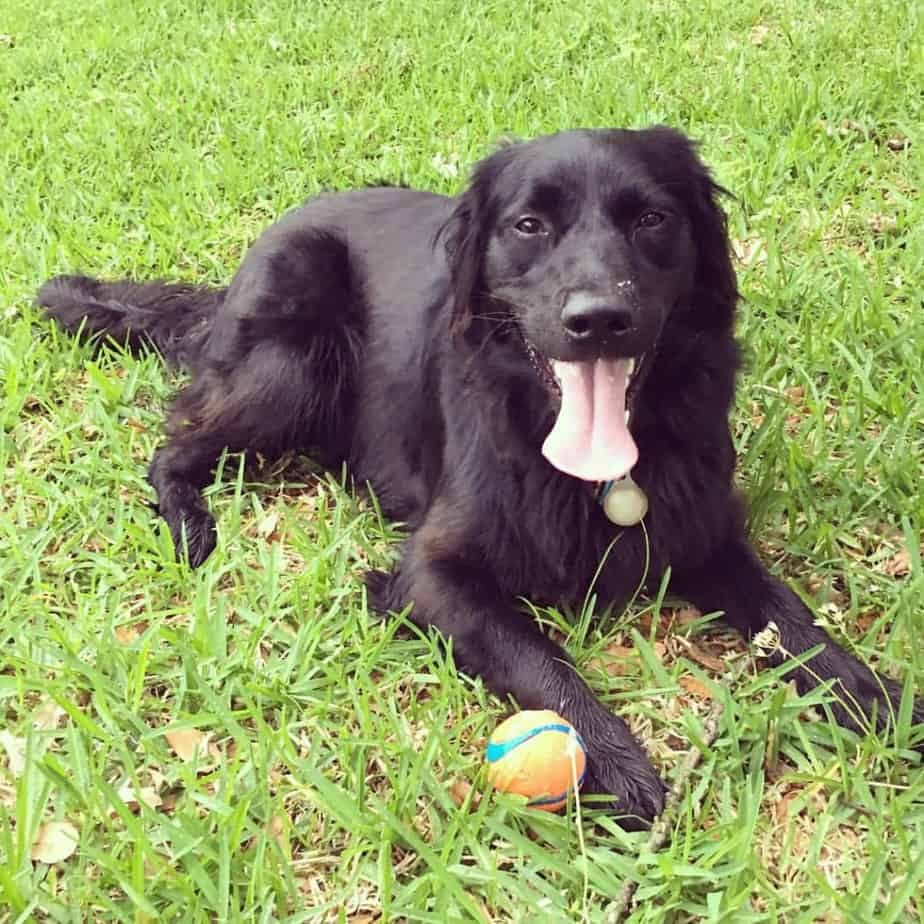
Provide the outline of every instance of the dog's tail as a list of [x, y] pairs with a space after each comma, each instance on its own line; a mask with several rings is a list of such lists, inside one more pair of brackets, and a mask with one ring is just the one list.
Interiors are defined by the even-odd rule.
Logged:
[[63, 275], [52, 278], [41, 287], [37, 295], [37, 303], [68, 332], [96, 339], [107, 336], [137, 351], [153, 346], [172, 364], [186, 366], [196, 363], [212, 326], [211, 321], [224, 299], [227, 290], [161, 282], [101, 281], [78, 275]]

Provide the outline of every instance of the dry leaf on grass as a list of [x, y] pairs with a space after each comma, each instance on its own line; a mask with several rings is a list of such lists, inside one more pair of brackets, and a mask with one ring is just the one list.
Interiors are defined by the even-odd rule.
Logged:
[[217, 758], [221, 755], [216, 746], [210, 745], [210, 735], [195, 729], [178, 729], [164, 733], [165, 737], [176, 755], [186, 762], [197, 761], [201, 763], [209, 757]]
[[686, 649], [684, 653], [691, 660], [715, 673], [723, 673], [726, 668], [726, 663], [720, 658], [705, 651], [697, 645], [691, 643]]
[[125, 780], [118, 790], [118, 797], [133, 811], [138, 811], [142, 803], [150, 808], [155, 809], [159, 808], [163, 802], [156, 789], [150, 786], [142, 787], [136, 787], [132, 780]]
[[273, 649], [271, 641], [263, 639], [257, 646], [254, 651], [254, 665], [259, 669], [264, 667], [271, 657]]
[[611, 645], [603, 651], [599, 657], [591, 660], [587, 666], [591, 669], [599, 668], [611, 676], [621, 676], [636, 673], [639, 668], [639, 660], [638, 653], [635, 648], [618, 645]]
[[702, 612], [697, 608], [690, 606], [685, 606], [676, 608], [670, 611], [672, 624], [676, 626], [687, 626], [702, 618]]
[[695, 677], [689, 676], [680, 677], [679, 683], [680, 687], [690, 693], [698, 699], [705, 700], [714, 700], [716, 697], [710, 687]]
[[[601, 669], [611, 676], [623, 676], [638, 673], [640, 669], [641, 659], [638, 651], [635, 647], [612, 644], [602, 651], [599, 657], [592, 659], [588, 662], [588, 669]], [[658, 639], [650, 644], [655, 657], [663, 663], [668, 652], [667, 645]]]
[[468, 796], [472, 788], [470, 783], [463, 779], [456, 779], [451, 785], [449, 789], [450, 795], [456, 807], [461, 808]]
[[911, 556], [910, 551], [906, 548], [902, 548], [884, 564], [883, 569], [884, 573], [893, 577], [902, 577], [908, 575], [911, 570]]
[[24, 738], [18, 737], [3, 729], [0, 733], [0, 745], [6, 753], [9, 772], [15, 778], [21, 776], [25, 768], [25, 758], [26, 742]]
[[752, 239], [738, 240], [733, 241], [733, 252], [735, 257], [740, 264], [747, 268], [758, 263], [765, 263], [767, 259], [766, 246], [764, 242], [758, 238], [750, 238]]
[[[462, 808], [472, 791], [472, 785], [466, 780], [462, 778], [455, 779], [449, 788], [450, 798], [458, 808]], [[478, 805], [481, 799], [481, 795], [477, 790], [471, 798], [470, 809]]]
[[789, 819], [789, 809], [790, 803], [803, 793], [801, 788], [792, 788], [787, 791], [776, 803], [773, 808], [774, 815], [777, 823], [781, 825], [786, 824]]
[[271, 509], [258, 523], [256, 528], [257, 534], [260, 538], [271, 541], [277, 539], [277, 528], [279, 523], [280, 515], [277, 510]]
[[858, 632], [865, 635], [878, 620], [882, 618], [882, 613], [878, 611], [872, 610], [859, 613], [855, 620], [854, 624]]
[[281, 814], [277, 814], [272, 817], [267, 825], [267, 833], [278, 845], [285, 856], [291, 857], [291, 849], [287, 831], [290, 823], [287, 817]]
[[48, 864], [55, 864], [67, 859], [75, 852], [79, 838], [79, 834], [76, 828], [68, 822], [51, 821], [43, 825], [39, 828], [37, 837], [31, 848], [30, 855], [32, 860]]
[[134, 623], [126, 624], [119, 626], [114, 629], [114, 634], [117, 641], [121, 644], [127, 646], [132, 644], [144, 633], [148, 630], [149, 626], [146, 621], [140, 621]]
[[47, 731], [53, 730], [57, 728], [61, 718], [65, 715], [65, 710], [53, 701], [45, 701], [36, 711], [33, 716], [32, 721], [33, 727], [38, 730]]

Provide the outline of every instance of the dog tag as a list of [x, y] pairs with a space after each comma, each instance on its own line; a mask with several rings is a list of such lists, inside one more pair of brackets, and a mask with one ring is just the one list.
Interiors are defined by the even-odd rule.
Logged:
[[619, 480], [611, 482], [604, 486], [601, 502], [606, 516], [614, 524], [626, 527], [638, 524], [645, 516], [648, 510], [648, 500], [644, 491], [634, 482], [630, 476], [628, 475]]

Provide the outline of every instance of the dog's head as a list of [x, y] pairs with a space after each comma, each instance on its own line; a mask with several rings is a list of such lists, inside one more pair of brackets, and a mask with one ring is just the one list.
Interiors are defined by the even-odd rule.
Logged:
[[658, 127], [642, 131], [574, 131], [504, 147], [479, 164], [448, 225], [446, 239], [452, 282], [453, 330], [483, 335], [516, 331], [541, 378], [561, 395], [562, 409], [543, 450], [555, 466], [588, 481], [621, 476], [635, 464], [636, 449], [624, 421], [663, 329], [674, 312], [692, 313], [699, 327], [728, 327], [737, 295], [723, 213], [716, 202], [719, 191], [688, 140], [671, 129]]

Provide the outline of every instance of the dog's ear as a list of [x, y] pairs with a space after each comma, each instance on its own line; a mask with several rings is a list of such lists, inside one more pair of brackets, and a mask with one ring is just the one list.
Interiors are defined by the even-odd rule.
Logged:
[[738, 298], [737, 282], [732, 260], [731, 243], [728, 235], [726, 215], [720, 204], [720, 198], [730, 194], [714, 181], [709, 171], [697, 154], [697, 145], [680, 133], [670, 128], [658, 126], [645, 132], [656, 142], [651, 148], [658, 151], [657, 168], [660, 178], [674, 188], [683, 190], [689, 215], [693, 225], [697, 253], [695, 310], [701, 310], [700, 323], [724, 326], [731, 323]]
[[707, 169], [696, 159], [698, 170], [697, 185], [691, 206], [697, 250], [696, 289], [702, 300], [711, 304], [713, 319], [721, 325], [731, 323], [738, 297], [737, 281], [732, 261], [732, 250], [727, 228], [727, 218], [719, 202], [720, 197], [728, 194], [726, 190], [714, 182]]
[[449, 219], [440, 230], [438, 237], [444, 245], [450, 273], [450, 291], [449, 295], [451, 306], [450, 327], [452, 334], [464, 334], [471, 324], [473, 313], [473, 303], [481, 275], [484, 245], [483, 218], [483, 206], [475, 182], [461, 195]]
[[437, 233], [436, 242], [442, 242], [446, 253], [450, 274], [451, 330], [454, 334], [464, 334], [471, 325], [480, 291], [485, 253], [491, 228], [499, 178], [505, 166], [516, 156], [516, 145], [510, 142], [474, 167], [468, 188], [459, 198], [450, 217]]

